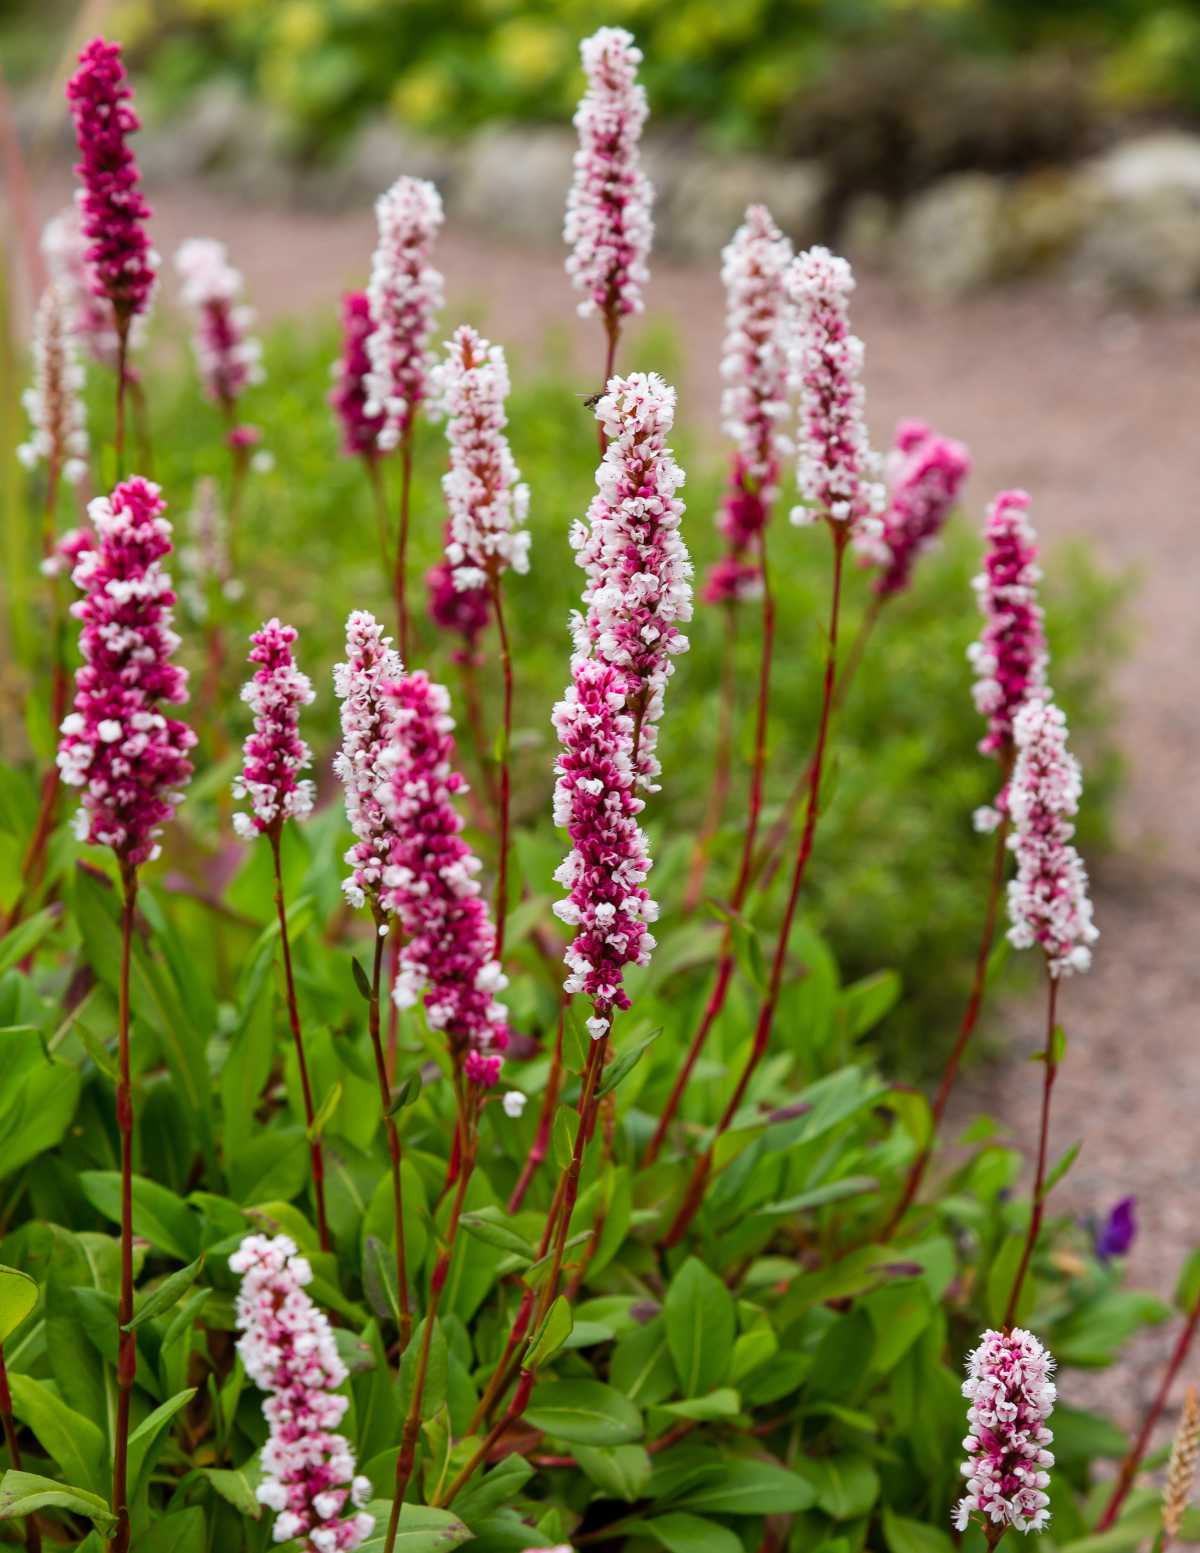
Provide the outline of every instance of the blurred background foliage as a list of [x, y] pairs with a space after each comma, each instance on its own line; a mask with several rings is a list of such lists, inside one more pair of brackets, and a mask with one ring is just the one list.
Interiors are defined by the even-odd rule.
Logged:
[[[856, 188], [876, 186], [884, 172], [897, 193], [964, 166], [1010, 171], [1073, 155], [1102, 138], [1113, 119], [1200, 116], [1200, 0], [668, 0], [115, 0], [83, 9], [128, 44], [143, 106], [164, 112], [202, 84], [223, 77], [277, 111], [300, 151], [331, 153], [369, 116], [385, 112], [414, 130], [457, 136], [496, 121], [564, 122], [579, 95], [577, 40], [605, 22], [632, 28], [646, 53], [644, 73], [658, 128], [720, 149], [757, 148], [783, 154], [824, 153]], [[51, 65], [79, 9], [60, 0], [6, 0], [0, 34], [10, 81]]]

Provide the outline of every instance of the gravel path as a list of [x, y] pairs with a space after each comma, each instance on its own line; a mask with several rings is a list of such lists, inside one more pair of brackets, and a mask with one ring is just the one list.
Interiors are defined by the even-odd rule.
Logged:
[[[1034, 521], [1049, 542], [1085, 535], [1105, 564], [1137, 572], [1136, 640], [1120, 674], [1120, 738], [1130, 765], [1117, 850], [1098, 872], [1096, 914], [1102, 937], [1093, 974], [1070, 983], [1061, 1002], [1070, 1045], [1055, 1100], [1053, 1155], [1079, 1136], [1086, 1147], [1055, 1202], [1098, 1213], [1126, 1192], [1138, 1194], [1142, 1230], [1129, 1269], [1136, 1281], [1169, 1293], [1181, 1256], [1200, 1235], [1191, 1145], [1200, 1090], [1200, 1046], [1194, 1026], [1200, 983], [1193, 938], [1200, 893], [1200, 728], [1195, 712], [1200, 635], [1196, 590], [1200, 327], [1197, 314], [1107, 315], [1059, 291], [1023, 289], [941, 309], [914, 303], [881, 278], [865, 277], [855, 302], [855, 323], [867, 343], [866, 377], [872, 421], [882, 443], [901, 414], [919, 415], [970, 443], [977, 461], [966, 498], [975, 513], [1001, 485], [1023, 485], [1032, 492]], [[372, 212], [334, 217], [235, 206], [208, 188], [152, 189], [156, 239], [167, 256], [183, 236], [209, 233], [229, 238], [262, 315], [328, 311], [336, 289], [363, 283], [373, 240]], [[548, 326], [568, 333], [584, 386], [598, 358], [598, 330], [575, 319], [559, 255], [505, 248], [450, 229], [439, 248], [452, 312], [464, 304], [520, 357], [540, 348]], [[722, 298], [715, 273], [656, 264], [649, 302], [683, 340], [682, 403], [688, 421], [715, 429]], [[1037, 1008], [1012, 1009], [1012, 1060], [970, 1077], [959, 1100], [959, 1117], [986, 1107], [1028, 1141], [1036, 1125], [1037, 1087], [1024, 1057], [1040, 1039]], [[1165, 1335], [1154, 1333], [1106, 1396], [1126, 1416], [1146, 1399]], [[54, 178], [39, 191], [39, 215], [61, 204], [67, 185]]]

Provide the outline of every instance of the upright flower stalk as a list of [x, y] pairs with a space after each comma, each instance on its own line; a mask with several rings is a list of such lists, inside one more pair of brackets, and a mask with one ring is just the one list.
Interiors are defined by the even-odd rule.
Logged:
[[420, 671], [385, 684], [382, 692], [391, 702], [392, 733], [385, 756], [390, 775], [380, 792], [393, 835], [389, 864], [383, 872], [382, 905], [394, 916], [405, 938], [393, 997], [401, 1009], [422, 1001], [429, 1027], [444, 1032], [452, 1065], [458, 1116], [453, 1156], [458, 1170], [448, 1224], [433, 1267], [413, 1383], [397, 1461], [393, 1506], [385, 1543], [386, 1553], [394, 1549], [402, 1501], [413, 1468], [434, 1325], [456, 1246], [459, 1222], [476, 1157], [478, 1110], [485, 1091], [496, 1084], [509, 1038], [505, 1008], [495, 998], [507, 983], [495, 952], [495, 935], [477, 879], [480, 865], [461, 835], [463, 822], [453, 802], [466, 786], [453, 764], [454, 748], [448, 693]]
[[512, 658], [499, 581], [509, 567], [519, 575], [528, 573], [530, 536], [525, 526], [530, 494], [514, 461], [505, 432], [509, 377], [503, 349], [462, 325], [448, 343], [445, 357], [431, 374], [431, 411], [445, 418], [450, 463], [441, 483], [448, 516], [445, 553], [450, 583], [457, 594], [471, 594], [486, 588], [497, 626], [503, 682], [503, 721], [499, 792], [499, 852], [495, 909], [497, 959], [502, 961], [507, 910], [511, 782], [511, 751], [513, 688]]
[[118, 978], [118, 1073], [116, 1111], [121, 1144], [121, 1228], [117, 1374], [118, 1404], [113, 1453], [114, 1550], [127, 1553], [130, 1533], [127, 1477], [131, 1397], [136, 1378], [136, 1334], [127, 1328], [133, 1317], [133, 1245], [132, 1200], [134, 1106], [130, 1042], [130, 974], [139, 867], [158, 855], [161, 827], [173, 816], [193, 769], [187, 755], [196, 742], [192, 729], [160, 708], [187, 700], [187, 673], [172, 661], [179, 642], [172, 626], [173, 591], [161, 563], [172, 547], [159, 487], [134, 476], [88, 507], [93, 533], [87, 548], [78, 545], [72, 579], [84, 596], [71, 609], [82, 624], [74, 708], [63, 721], [57, 759], [64, 783], [82, 789], [75, 834], [81, 841], [111, 847], [117, 862], [121, 887], [121, 957]]
[[251, 635], [250, 663], [258, 666], [242, 691], [242, 698], [253, 712], [253, 727], [243, 746], [243, 767], [233, 785], [234, 798], [249, 801], [249, 810], [233, 816], [234, 831], [249, 842], [265, 834], [271, 847], [275, 885], [275, 903], [282, 951], [288, 1019], [296, 1057], [309, 1145], [314, 1201], [321, 1250], [330, 1250], [331, 1243], [326, 1211], [323, 1143], [314, 1126], [316, 1110], [305, 1050], [294, 977], [282, 873], [281, 842], [284, 823], [306, 818], [314, 805], [314, 784], [300, 774], [311, 766], [311, 751], [299, 732], [299, 712], [315, 698], [310, 680], [297, 668], [292, 651], [298, 632], [275, 618]]
[[262, 1453], [262, 1477], [254, 1493], [258, 1502], [276, 1515], [272, 1531], [274, 1542], [300, 1540], [307, 1553], [348, 1553], [361, 1545], [374, 1529], [375, 1518], [363, 1508], [371, 1497], [371, 1480], [357, 1472], [353, 1448], [338, 1430], [350, 1401], [340, 1390], [349, 1374], [337, 1351], [329, 1321], [307, 1293], [313, 1270], [290, 1237], [246, 1236], [228, 1262], [241, 1281], [234, 1310], [240, 1335], [236, 1347], [248, 1377], [266, 1394], [262, 1409], [269, 1431]]
[[[735, 445], [730, 484], [718, 523], [729, 548], [704, 596], [713, 599], [716, 587], [733, 621], [735, 601], [746, 594], [740, 582], [729, 595], [716, 586], [718, 578], [748, 572], [761, 603], [760, 656], [748, 804], [738, 870], [730, 903], [732, 913], [741, 913], [749, 887], [763, 799], [771, 675], [775, 628], [775, 607], [767, 560], [767, 527], [778, 493], [782, 462], [793, 450], [784, 423], [789, 411], [792, 305], [785, 282], [793, 251], [763, 205], [749, 207], [745, 222], [725, 251], [723, 273], [728, 305], [723, 375], [726, 383], [723, 399], [725, 428]], [[657, 1158], [711, 1029], [723, 1007], [734, 966], [732, 925], [724, 930], [714, 988], [646, 1152], [645, 1164]], [[708, 842], [704, 834], [698, 839], [692, 889], [698, 894]]]
[[342, 745], [334, 761], [334, 770], [343, 783], [348, 821], [356, 839], [344, 859], [353, 868], [342, 889], [352, 907], [369, 906], [375, 928], [368, 1019], [381, 1105], [388, 1144], [393, 1196], [394, 1259], [401, 1350], [407, 1346], [412, 1327], [404, 1232], [404, 1205], [399, 1131], [391, 1109], [391, 1084], [381, 1030], [380, 1010], [384, 947], [391, 928], [391, 915], [383, 902], [383, 881], [399, 840], [383, 797], [390, 777], [396, 706], [386, 687], [401, 680], [404, 666], [379, 624], [367, 612], [355, 611], [346, 620], [346, 659], [334, 668], [334, 687], [341, 704]]
[[851, 542], [877, 530], [885, 493], [876, 478], [877, 462], [869, 447], [864, 420], [864, 395], [860, 379], [863, 355], [862, 343], [850, 333], [848, 300], [855, 283], [848, 263], [820, 246], [799, 255], [788, 269], [787, 284], [796, 315], [796, 373], [800, 395], [797, 480], [802, 502], [790, 515], [799, 527], [821, 517], [832, 539], [833, 565], [827, 649], [818, 727], [810, 773], [804, 825], [766, 988], [759, 1007], [750, 1053], [708, 1145], [697, 1161], [663, 1244], [677, 1245], [701, 1205], [717, 1145], [738, 1112], [757, 1067], [765, 1055], [784, 978], [790, 933], [813, 848], [820, 807], [820, 790], [836, 685], [839, 624], [845, 552]]
[[370, 485], [375, 505], [381, 558], [385, 577], [391, 579], [388, 504], [380, 466], [381, 453], [377, 442], [384, 418], [381, 409], [368, 415], [367, 406], [370, 398], [366, 383], [371, 365], [366, 343], [373, 329], [367, 292], [359, 291], [345, 294], [342, 300], [342, 354], [333, 367], [334, 382], [328, 398], [341, 430], [341, 448], [344, 455], [361, 459]]
[[79, 54], [79, 67], [65, 87], [81, 159], [74, 170], [82, 183], [79, 196], [92, 291], [111, 305], [116, 336], [116, 444], [119, 462], [124, 456], [124, 411], [130, 324], [148, 309], [159, 262], [144, 228], [151, 212], [140, 189], [140, 172], [127, 138], [140, 127], [118, 45], [96, 37]]
[[429, 348], [436, 315], [443, 302], [443, 278], [432, 262], [432, 250], [443, 220], [442, 201], [433, 183], [406, 176], [398, 179], [376, 203], [378, 237], [367, 294], [372, 328], [365, 343], [370, 366], [364, 381], [368, 397], [363, 409], [366, 417], [382, 419], [376, 442], [381, 453], [399, 449], [401, 462], [401, 494], [395, 559], [394, 590], [398, 622], [398, 648], [405, 661], [409, 655], [409, 621], [406, 577], [414, 432], [417, 413], [428, 392]]
[[976, 708], [988, 721], [978, 749], [998, 762], [1000, 777], [996, 800], [975, 813], [976, 830], [995, 833], [987, 899], [970, 990], [956, 1038], [933, 1100], [929, 1136], [911, 1166], [903, 1190], [884, 1227], [883, 1239], [891, 1238], [920, 1189], [964, 1054], [980, 1017], [1005, 880], [1010, 824], [1008, 792], [1015, 754], [1014, 721], [1023, 707], [1047, 696], [1046, 672], [1048, 663], [1042, 611], [1036, 592], [1041, 578], [1036, 537], [1028, 516], [1029, 496], [1019, 489], [1000, 492], [989, 508], [985, 531], [987, 547], [983, 570], [972, 582], [985, 621], [980, 637], [967, 651], [977, 677], [972, 691]]
[[1044, 1215], [1051, 1098], [1064, 1041], [1056, 1019], [1058, 989], [1062, 977], [1089, 969], [1092, 945], [1099, 936], [1093, 922], [1085, 867], [1071, 840], [1082, 787], [1079, 764], [1067, 750], [1066, 718], [1055, 703], [1034, 698], [1018, 712], [1012, 725], [1017, 757], [1007, 799], [1013, 825], [1008, 845], [1016, 857], [1016, 875], [1008, 884], [1009, 939], [1016, 948], [1039, 947], [1044, 956], [1048, 977], [1047, 1031], [1043, 1056], [1044, 1074], [1038, 1153], [1029, 1228], [1007, 1306], [1006, 1326], [1013, 1323]]
[[605, 386], [613, 374], [623, 318], [643, 311], [643, 289], [649, 279], [648, 260], [653, 234], [651, 211], [654, 190], [641, 168], [640, 139], [648, 114], [646, 94], [636, 77], [642, 55], [630, 33], [620, 28], [603, 27], [582, 42], [580, 52], [588, 85], [573, 118], [579, 139], [564, 226], [564, 241], [572, 248], [565, 265], [574, 287], [584, 295], [577, 308], [581, 317], [601, 316], [606, 335]]

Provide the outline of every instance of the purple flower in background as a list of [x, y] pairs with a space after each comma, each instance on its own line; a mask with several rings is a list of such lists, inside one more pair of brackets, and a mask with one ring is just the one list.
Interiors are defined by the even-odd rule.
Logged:
[[1098, 1226], [1095, 1233], [1095, 1251], [1098, 1258], [1103, 1261], [1127, 1255], [1137, 1235], [1136, 1197], [1131, 1195], [1119, 1200], [1110, 1210], [1103, 1223]]

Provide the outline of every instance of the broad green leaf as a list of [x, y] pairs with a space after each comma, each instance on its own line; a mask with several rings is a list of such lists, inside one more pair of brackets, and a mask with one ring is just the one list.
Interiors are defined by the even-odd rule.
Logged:
[[854, 1175], [818, 1186], [781, 1201], [767, 1204], [754, 1210], [758, 1214], [784, 1217], [832, 1203], [877, 1191], [880, 1184], [876, 1178], [863, 1175]]
[[1041, 1196], [1043, 1203], [1056, 1185], [1064, 1178], [1075, 1162], [1083, 1146], [1083, 1140], [1076, 1140], [1063, 1154], [1047, 1174], [1043, 1184]]
[[949, 1533], [940, 1527], [896, 1515], [885, 1506], [882, 1513], [883, 1534], [889, 1553], [954, 1553], [954, 1543]]
[[107, 1531], [116, 1521], [106, 1501], [94, 1493], [35, 1474], [10, 1470], [0, 1480], [0, 1521], [25, 1517], [43, 1509], [57, 1508], [87, 1518], [101, 1531]]
[[263, 1507], [256, 1495], [259, 1476], [256, 1457], [254, 1463], [235, 1469], [201, 1468], [200, 1474], [222, 1498], [244, 1516], [256, 1520], [261, 1518]]
[[[998, 1328], [1003, 1325], [1018, 1269], [1022, 1258], [1025, 1240], [1025, 1233], [1015, 1233], [1008, 1236], [993, 1259], [987, 1277], [987, 1307], [991, 1323]], [[1017, 1322], [1022, 1321], [1033, 1308], [1036, 1287], [1031, 1266], [1025, 1277], [1015, 1315]]]
[[649, 1406], [662, 1401], [676, 1393], [677, 1383], [674, 1366], [668, 1345], [664, 1320], [659, 1316], [631, 1332], [618, 1342], [614, 1350], [610, 1367], [610, 1380], [621, 1393], [640, 1406]]
[[[451, 1511], [405, 1503], [401, 1508], [397, 1536], [394, 1543], [395, 1553], [445, 1553], [471, 1539], [474, 1533]], [[386, 1518], [377, 1519], [376, 1533], [360, 1546], [360, 1553], [384, 1553], [386, 1537]]]
[[470, 1235], [486, 1244], [519, 1256], [529, 1263], [537, 1257], [537, 1252], [533, 1246], [512, 1228], [499, 1208], [489, 1207], [474, 1211], [463, 1213], [460, 1218], [460, 1225]]
[[796, 1463], [796, 1471], [807, 1479], [815, 1491], [817, 1507], [836, 1520], [850, 1520], [866, 1515], [878, 1497], [880, 1485], [879, 1475], [867, 1457], [853, 1452], [844, 1452], [828, 1456], [803, 1458]]
[[36, 1306], [38, 1298], [38, 1286], [34, 1279], [14, 1268], [0, 1265], [0, 1344], [4, 1343], [21, 1324]]
[[656, 1040], [661, 1031], [661, 1026], [627, 1049], [620, 1052], [606, 1069], [596, 1091], [598, 1099], [615, 1090], [634, 1068], [650, 1045]]
[[[184, 1263], [192, 1263], [199, 1248], [200, 1221], [182, 1199], [168, 1189], [141, 1176], [134, 1176], [132, 1185], [134, 1233], [150, 1242], [154, 1247]], [[117, 1225], [121, 1223], [121, 1177], [117, 1171], [85, 1171], [80, 1174], [79, 1181], [85, 1196], [99, 1211]]]
[[572, 1450], [581, 1470], [605, 1495], [631, 1503], [646, 1496], [651, 1475], [651, 1460], [643, 1445], [631, 1444], [605, 1447], [576, 1444]]
[[170, 1275], [140, 1302], [133, 1318], [128, 1324], [127, 1330], [136, 1330], [149, 1321], [173, 1308], [194, 1283], [203, 1265], [204, 1259], [203, 1254], [187, 1266]]
[[196, 1393], [195, 1387], [181, 1391], [152, 1411], [128, 1437], [130, 1498], [134, 1502], [148, 1478], [172, 1420], [179, 1411], [189, 1403]]
[[29, 956], [54, 927], [57, 915], [52, 908], [48, 907], [25, 919], [0, 939], [0, 975]]
[[734, 1299], [724, 1283], [693, 1256], [686, 1261], [673, 1278], [663, 1305], [667, 1339], [684, 1397], [694, 1397], [710, 1391], [724, 1380], [729, 1371], [737, 1325]]
[[363, 1252], [363, 1277], [364, 1291], [369, 1304], [376, 1315], [399, 1325], [402, 1315], [397, 1284], [394, 1253], [376, 1237], [369, 1235], [365, 1238]]
[[554, 1300], [534, 1337], [524, 1364], [527, 1369], [538, 1371], [562, 1346], [573, 1331], [573, 1319], [570, 1304], [566, 1296], [560, 1295]]
[[29, 1375], [14, 1373], [9, 1378], [14, 1412], [33, 1432], [46, 1454], [52, 1458], [68, 1480], [96, 1493], [103, 1492], [106, 1484], [105, 1466], [107, 1454], [105, 1438], [95, 1423], [74, 1410], [46, 1385]]
[[636, 1521], [624, 1528], [629, 1534], [649, 1537], [671, 1553], [742, 1553], [742, 1542], [734, 1532], [718, 1523], [684, 1512], [670, 1512], [650, 1519]]
[[207, 1545], [207, 1527], [203, 1510], [196, 1505], [158, 1519], [147, 1531], [133, 1540], [132, 1553], [205, 1553]]
[[526, 1422], [559, 1440], [588, 1445], [620, 1445], [640, 1440], [643, 1433], [642, 1417], [637, 1407], [613, 1387], [588, 1379], [546, 1381], [536, 1386], [525, 1414]]
[[736, 1417], [740, 1408], [740, 1401], [737, 1391], [731, 1388], [720, 1388], [700, 1397], [686, 1399], [681, 1401], [661, 1404], [663, 1410], [675, 1416], [701, 1422]]
[[845, 1023], [847, 1035], [853, 1040], [868, 1032], [888, 1014], [898, 1001], [902, 990], [901, 978], [895, 970], [881, 970], [865, 977], [842, 991], [839, 1000], [839, 1011]]
[[756, 1458], [730, 1458], [721, 1463], [721, 1475], [686, 1496], [680, 1503], [690, 1510], [711, 1514], [756, 1516], [793, 1513], [811, 1508], [816, 1503], [816, 1491], [805, 1478], [775, 1462]]
[[[448, 1381], [448, 1360], [446, 1340], [441, 1322], [435, 1318], [430, 1339], [428, 1367], [422, 1395], [421, 1418], [428, 1419], [445, 1403]], [[407, 1410], [416, 1378], [417, 1367], [423, 1343], [427, 1318], [417, 1324], [400, 1362], [399, 1371], [399, 1386], [404, 1408]]]
[[[486, 1516], [515, 1500], [526, 1482], [533, 1476], [534, 1468], [521, 1456], [515, 1454], [506, 1457], [485, 1475], [474, 1478], [455, 1500], [456, 1509], [468, 1523], [475, 1526]], [[588, 1448], [578, 1447], [580, 1451]]]
[[311, 1124], [306, 1130], [306, 1136], [311, 1143], [321, 1137], [340, 1104], [343, 1096], [344, 1088], [342, 1082], [337, 1080], [331, 1088], [314, 1116]]

